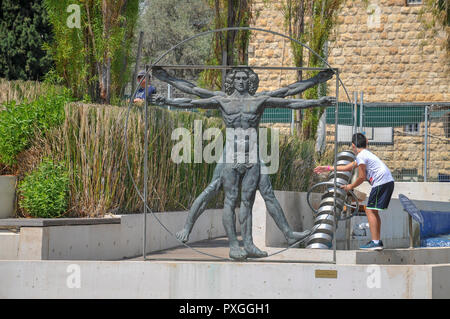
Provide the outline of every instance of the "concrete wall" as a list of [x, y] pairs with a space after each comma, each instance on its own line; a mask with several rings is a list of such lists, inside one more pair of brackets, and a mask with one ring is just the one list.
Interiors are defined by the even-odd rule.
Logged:
[[[129, 215], [121, 215], [121, 224], [81, 225], [36, 227], [21, 227], [18, 233], [6, 231], [0, 232], [0, 259], [40, 260], [119, 260], [142, 255], [143, 227], [143, 214], [131, 214]], [[197, 221], [190, 236], [191, 242], [217, 237], [226, 235], [222, 225], [222, 210], [218, 209], [207, 210]], [[161, 226], [152, 214], [147, 215], [147, 251], [151, 252], [179, 246], [180, 244], [172, 235]], [[182, 228], [186, 218], [187, 212], [154, 213], [162, 224], [166, 226], [169, 231], [174, 234]]]
[[[215, 298], [219, 299], [230, 298], [242, 299], [265, 298], [371, 298], [448, 298], [449, 294], [450, 265], [395, 266], [391, 265], [329, 265], [296, 263], [244, 262], [170, 262], [118, 261], [114, 262], [88, 261], [0, 261], [0, 298], [191, 298]], [[334, 272], [336, 278], [321, 278], [320, 271]]]
[[[450, 183], [428, 183], [407, 182], [403, 183], [396, 183], [392, 199], [388, 209], [380, 213], [382, 226], [381, 235], [385, 248], [404, 248], [409, 247], [409, 237], [408, 216], [398, 198], [398, 194], [403, 194], [412, 200], [419, 209], [450, 211]], [[275, 191], [276, 195], [290, 225], [295, 232], [310, 229], [313, 225], [313, 213], [306, 201], [306, 193]], [[253, 236], [257, 245], [271, 247], [286, 247], [286, 241], [283, 235], [265, 209], [264, 201], [258, 191], [253, 212]], [[344, 249], [346, 242], [345, 221], [340, 221], [336, 233], [337, 249]], [[370, 240], [370, 230], [367, 230], [367, 236], [351, 238], [350, 249], [358, 249], [360, 245]], [[356, 225], [367, 221], [366, 216], [355, 216], [349, 221], [352, 231]], [[366, 181], [357, 189], [369, 195], [371, 187]], [[312, 197], [313, 202], [321, 197]]]
[[[143, 216], [139, 214], [121, 215], [121, 224], [80, 225], [37, 227], [21, 227], [19, 232], [0, 231], [0, 260], [119, 260], [142, 255]], [[407, 215], [398, 199], [398, 194], [403, 193], [413, 201], [419, 209], [450, 211], [450, 183], [397, 183], [389, 209], [380, 213], [382, 223], [381, 234], [385, 248], [402, 248], [409, 247], [409, 232]], [[253, 209], [253, 237], [257, 247], [286, 247], [287, 243], [283, 235], [267, 212], [264, 200], [258, 191]], [[275, 193], [290, 225], [294, 231], [302, 231], [313, 227], [313, 214], [306, 201], [306, 193], [276, 191]], [[222, 209], [206, 210], [197, 221], [190, 237], [190, 242], [225, 236], [222, 221]], [[147, 215], [147, 251], [152, 252], [179, 246], [179, 242], [159, 224], [152, 214]], [[166, 212], [154, 214], [173, 235], [182, 228], [188, 212]], [[345, 222], [341, 221], [336, 232], [337, 249], [344, 249], [346, 242]], [[369, 240], [370, 233], [367, 229], [367, 237], [353, 237], [350, 243], [350, 249], [356, 249], [363, 243]], [[366, 217], [355, 216], [350, 222], [351, 230], [359, 223], [368, 221]], [[364, 184], [358, 189], [368, 194], [370, 190], [369, 184]], [[312, 202], [320, 200], [320, 194], [312, 194]], [[237, 228], [239, 232], [239, 222]]]

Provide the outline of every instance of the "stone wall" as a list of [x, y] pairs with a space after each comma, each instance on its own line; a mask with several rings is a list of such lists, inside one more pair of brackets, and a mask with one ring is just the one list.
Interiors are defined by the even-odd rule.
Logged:
[[[260, 66], [294, 66], [292, 63], [292, 57], [289, 39], [274, 35], [273, 34], [259, 31], [253, 31], [249, 46], [249, 65]], [[255, 22], [252, 26], [284, 34], [286, 34], [284, 27], [284, 18], [279, 8], [280, 4], [276, 1], [266, 4], [261, 0], [255, 1], [255, 13], [256, 17]], [[260, 80], [260, 91], [270, 90], [274, 90], [287, 85], [296, 81], [296, 71], [286, 70], [257, 70]]]
[[[338, 19], [338, 23], [330, 40], [329, 64], [340, 69], [341, 77], [348, 91], [364, 91], [365, 102], [389, 102], [450, 101], [450, 62], [440, 44], [444, 37], [442, 33], [435, 36], [430, 32], [424, 32], [418, 16], [421, 6], [407, 6], [405, 0], [380, 0], [358, 1], [348, 0], [343, 7]], [[261, 66], [275, 65], [292, 66], [292, 57], [288, 40], [268, 33], [254, 32], [250, 45], [249, 64]], [[286, 34], [283, 16], [279, 8], [279, 2], [272, 1], [265, 5], [262, 0], [255, 3], [256, 20], [253, 26]], [[261, 90], [268, 90], [295, 81], [295, 71], [273, 71], [269, 72], [261, 72]], [[330, 94], [334, 93], [335, 85], [330, 85]]]
[[395, 102], [450, 101], [450, 76], [449, 61], [446, 57], [446, 52], [441, 49], [439, 42], [443, 37], [434, 37], [431, 32], [424, 32], [422, 25], [417, 16], [422, 6], [407, 6], [404, 0], [370, 0], [366, 6], [363, 1], [347, 1], [338, 20], [339, 24], [330, 45], [329, 63], [341, 69], [343, 80], [349, 91], [363, 91], [366, 102]]
[[[358, 1], [348, 0], [343, 7], [338, 19], [338, 23], [330, 40], [329, 62], [331, 66], [339, 68], [341, 77], [351, 98], [354, 91], [364, 91], [364, 102], [413, 102], [450, 101], [450, 60], [440, 45], [444, 34], [433, 35], [424, 31], [417, 17], [422, 6], [407, 6], [405, 0], [380, 0]], [[421, 123], [419, 135], [415, 136], [404, 134], [403, 127], [394, 128], [393, 145], [370, 145], [371, 150], [387, 163], [393, 172], [405, 169], [417, 169], [417, 174], [423, 176], [424, 156], [424, 123]], [[254, 32], [250, 44], [249, 53], [249, 64], [257, 66], [293, 66], [289, 40], [285, 38], [262, 32]], [[430, 124], [428, 176], [434, 178], [440, 173], [450, 174], [450, 140], [446, 137], [445, 130], [448, 120], [442, 118]], [[266, 4], [262, 1], [256, 1], [255, 8], [256, 18], [253, 26], [285, 34], [284, 21], [279, 2], [271, 1]], [[260, 75], [260, 90], [272, 90], [296, 81], [296, 71], [257, 71]], [[330, 148], [334, 143], [334, 128], [328, 124], [327, 140]], [[335, 95], [335, 84], [329, 86], [329, 95]], [[343, 100], [343, 91], [339, 94]]]
[[[413, 181], [419, 181], [423, 180], [425, 155], [424, 123], [421, 123], [417, 135], [409, 134], [405, 132], [403, 127], [393, 127], [393, 144], [383, 145], [369, 143], [368, 149], [384, 161], [394, 175], [397, 176], [396, 180]], [[445, 137], [444, 126], [445, 122], [441, 119], [430, 122], [428, 143], [428, 181], [437, 180], [439, 173], [450, 175], [450, 139]], [[326, 140], [328, 149], [334, 149], [334, 125], [327, 125], [327, 131]], [[339, 149], [350, 149], [350, 147], [342, 145]], [[411, 172], [416, 169], [416, 173]]]

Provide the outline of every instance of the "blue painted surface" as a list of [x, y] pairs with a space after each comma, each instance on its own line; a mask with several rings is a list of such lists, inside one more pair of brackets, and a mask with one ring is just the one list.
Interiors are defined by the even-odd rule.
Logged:
[[412, 201], [402, 194], [399, 194], [399, 198], [405, 211], [416, 221], [420, 224], [420, 229], [421, 247], [450, 247], [450, 212], [444, 211], [432, 211], [420, 210], [414, 205]]
[[450, 235], [442, 235], [442, 236], [426, 238], [421, 240], [421, 247], [450, 247]]
[[435, 236], [450, 234], [450, 212], [432, 211], [428, 211], [420, 210], [423, 218], [423, 222], [420, 226], [420, 234], [421, 238], [437, 237]]

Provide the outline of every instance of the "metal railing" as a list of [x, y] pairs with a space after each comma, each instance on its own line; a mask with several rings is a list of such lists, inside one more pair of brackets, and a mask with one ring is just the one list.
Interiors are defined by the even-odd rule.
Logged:
[[[354, 103], [339, 103], [338, 143], [341, 147], [348, 148], [351, 144], [351, 136], [356, 132], [361, 132], [367, 136], [369, 143], [368, 148], [382, 160], [383, 160], [390, 169], [396, 181], [433, 181], [446, 182], [450, 181], [450, 102], [398, 103], [364, 103], [362, 94], [358, 102], [358, 94], [354, 94]], [[334, 140], [334, 107], [326, 109], [327, 123], [326, 127], [327, 145], [332, 148]]]

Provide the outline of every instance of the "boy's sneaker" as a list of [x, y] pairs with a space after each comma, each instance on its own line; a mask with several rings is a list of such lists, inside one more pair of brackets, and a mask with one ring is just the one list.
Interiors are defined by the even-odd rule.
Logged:
[[379, 251], [383, 250], [383, 242], [380, 240], [378, 244], [372, 241], [369, 242], [365, 245], [360, 246], [360, 249], [366, 250], [370, 250]]

